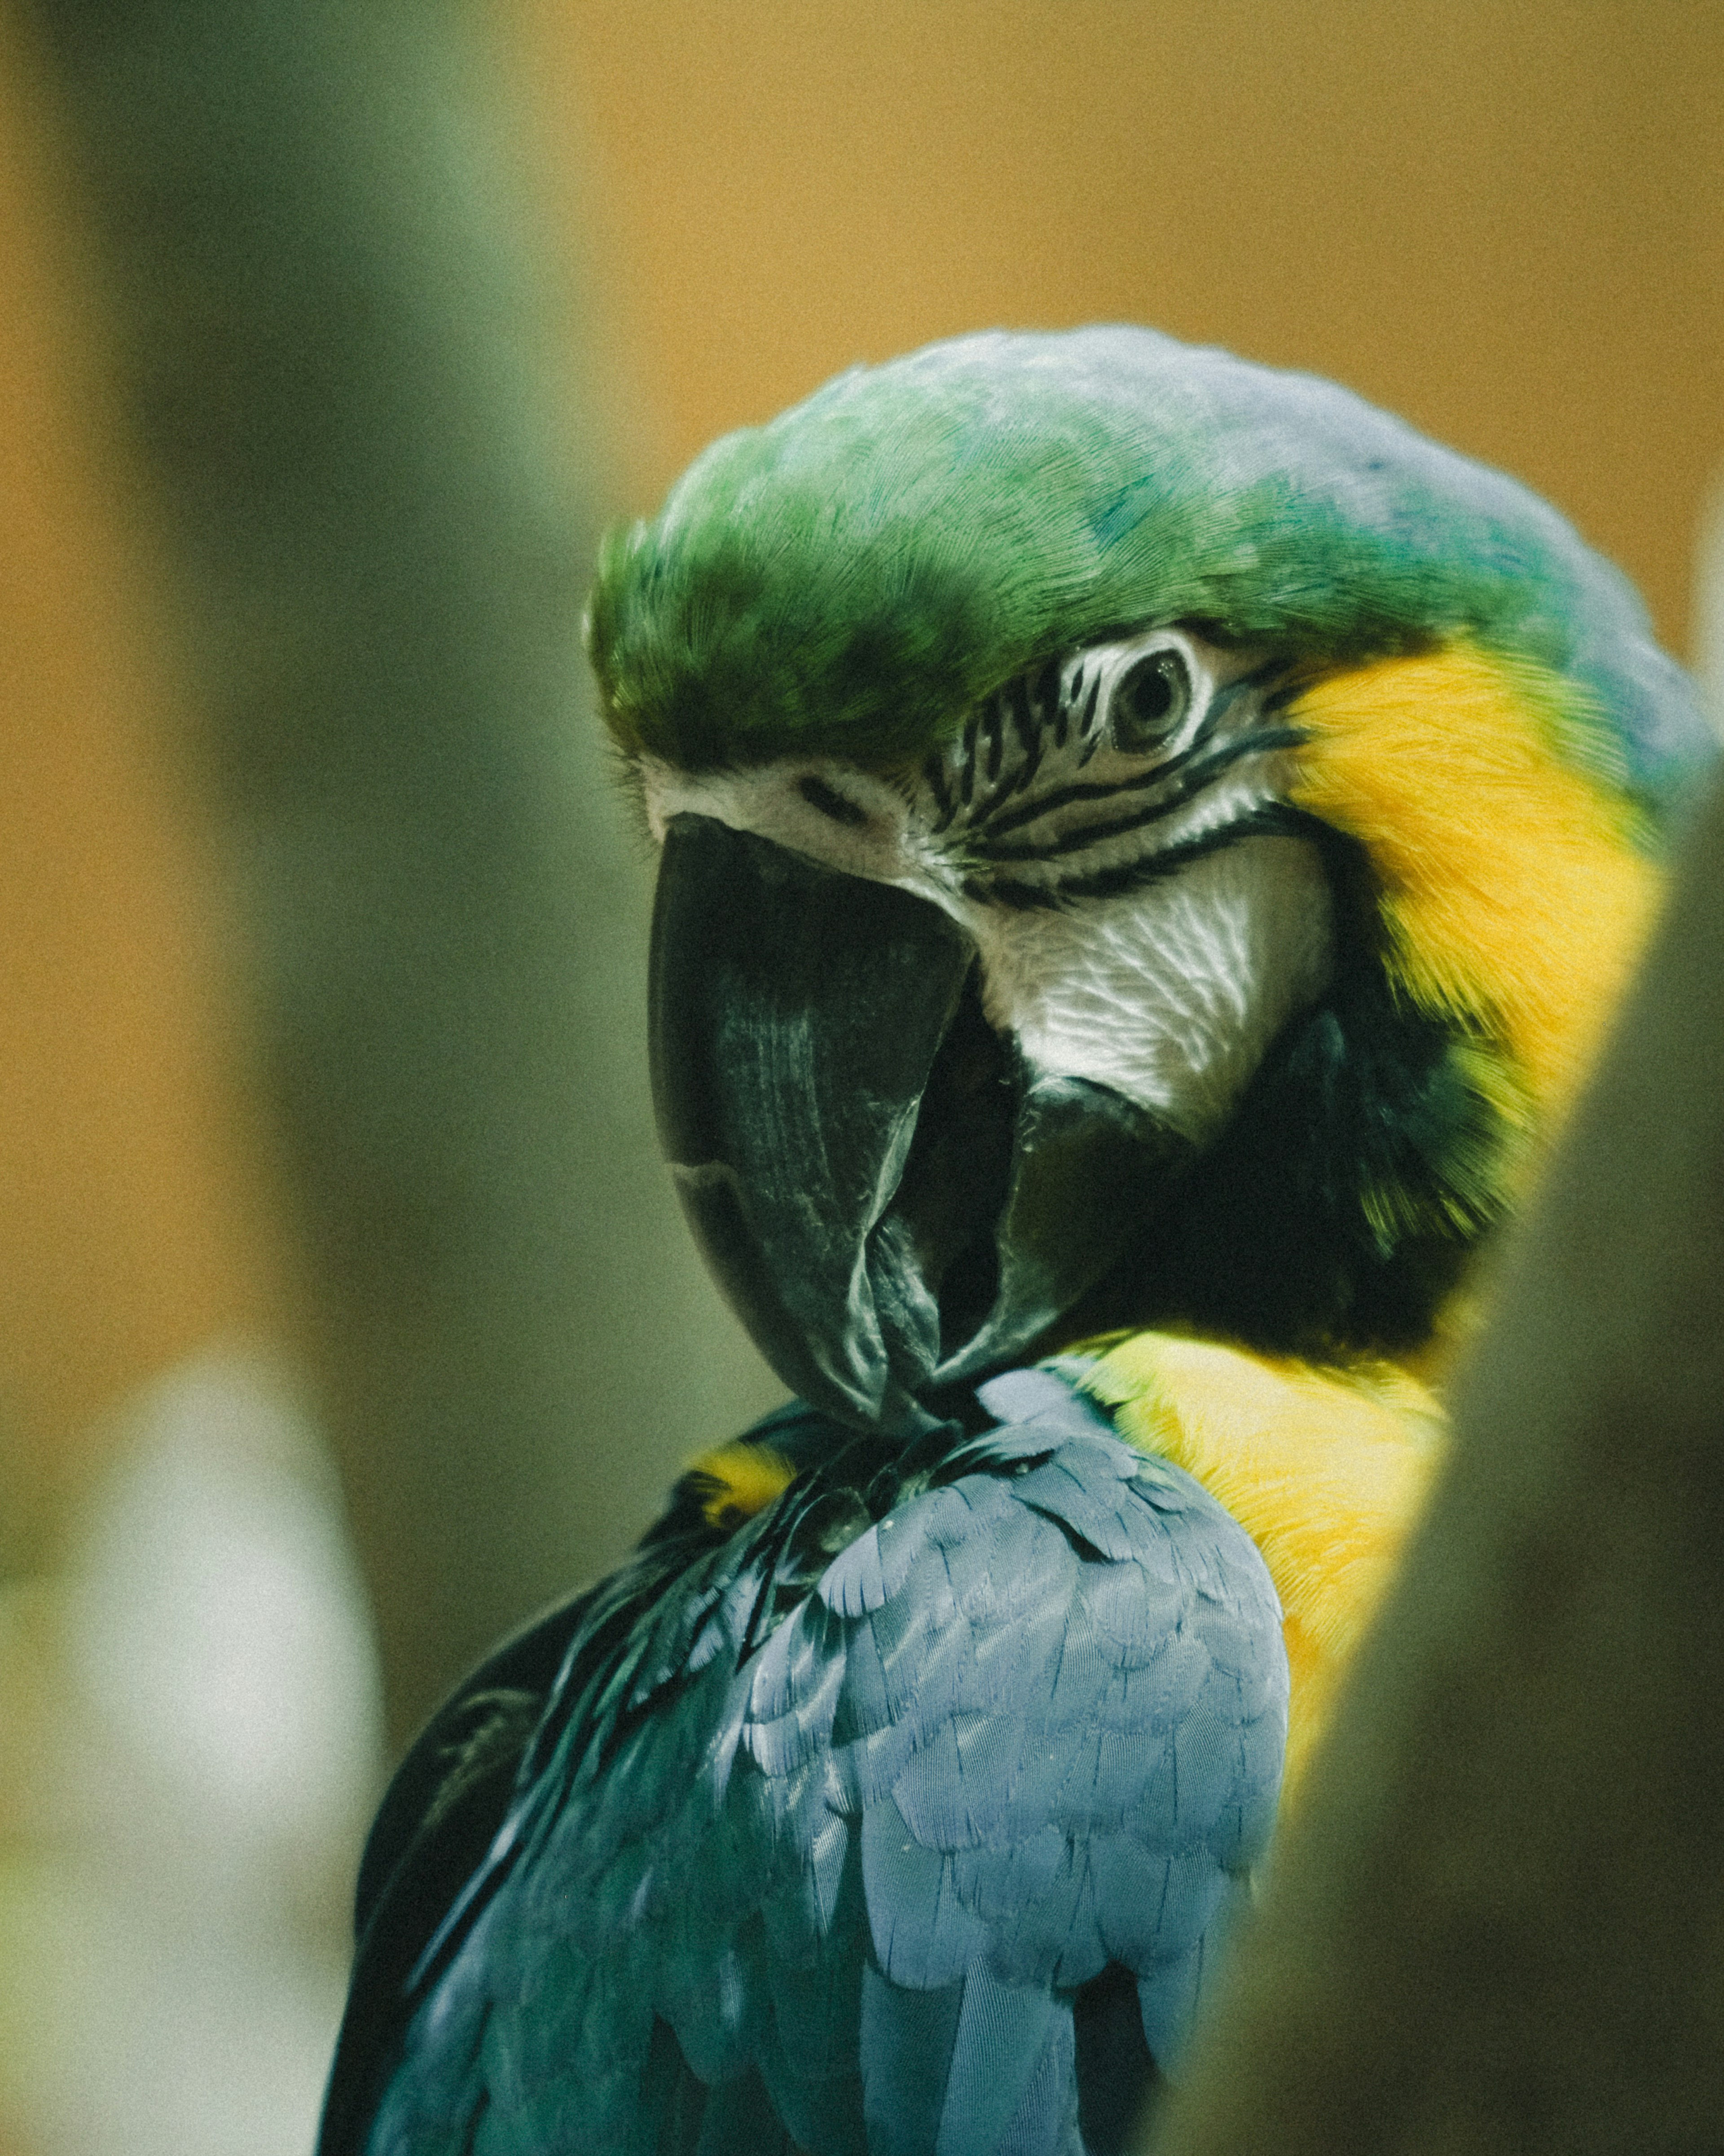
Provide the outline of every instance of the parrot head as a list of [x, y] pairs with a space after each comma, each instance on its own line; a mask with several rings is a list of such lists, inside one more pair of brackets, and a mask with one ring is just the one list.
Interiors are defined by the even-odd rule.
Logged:
[[1536, 497], [1334, 388], [1129, 328], [965, 337], [836, 381], [773, 424], [721, 440], [685, 475], [655, 519], [607, 541], [587, 624], [606, 717], [662, 850], [650, 985], [654, 1086], [665, 1151], [706, 1257], [773, 1368], [803, 1398], [859, 1425], [914, 1430], [988, 1373], [1088, 1333], [1172, 1323], [1275, 1351], [1334, 1356], [1416, 1353], [1578, 1079], [1648, 911], [1660, 808], [1706, 740], [1686, 683], [1656, 648], [1631, 588]]

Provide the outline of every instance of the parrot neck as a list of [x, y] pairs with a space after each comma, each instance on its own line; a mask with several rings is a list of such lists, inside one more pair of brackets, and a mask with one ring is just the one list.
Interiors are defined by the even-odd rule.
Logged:
[[1353, 1370], [1325, 1369], [1172, 1334], [1148, 1331], [1104, 1344], [1084, 1386], [1111, 1409], [1121, 1435], [1141, 1450], [1168, 1459], [1195, 1476], [1257, 1543], [1280, 1600], [1291, 1681], [1284, 1795], [1298, 1783], [1331, 1709], [1341, 1679], [1382, 1597], [1443, 1446], [1444, 1423], [1439, 1403], [1424, 1386], [1385, 1364]]

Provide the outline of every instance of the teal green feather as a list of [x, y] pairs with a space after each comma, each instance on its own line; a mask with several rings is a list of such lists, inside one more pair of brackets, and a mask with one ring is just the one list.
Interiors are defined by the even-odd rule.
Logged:
[[1052, 334], [982, 333], [841, 376], [778, 419], [715, 443], [675, 485], [659, 516], [607, 541], [592, 602], [589, 639], [612, 732], [621, 747], [698, 770], [802, 752], [846, 755], [881, 767], [919, 757], [1018, 670], [1110, 632], [1161, 619], [1203, 622], [1219, 639], [1269, 644], [1289, 656], [1333, 665], [1419, 649], [1458, 634], [1553, 670], [1616, 734], [1630, 791], [1655, 798], [1701, 753], [1705, 736], [1688, 684], [1657, 647], [1633, 588], [1553, 511], [1516, 482], [1436, 445], [1332, 383], [1262, 368], [1140, 328], [1105, 327]]

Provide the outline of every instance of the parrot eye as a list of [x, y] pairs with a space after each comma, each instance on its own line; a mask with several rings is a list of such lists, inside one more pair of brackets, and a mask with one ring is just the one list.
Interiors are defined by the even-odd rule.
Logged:
[[1108, 732], [1112, 745], [1121, 752], [1142, 753], [1164, 746], [1182, 724], [1191, 702], [1191, 678], [1183, 656], [1174, 649], [1162, 649], [1146, 654], [1126, 670], [1117, 683], [1108, 707]]

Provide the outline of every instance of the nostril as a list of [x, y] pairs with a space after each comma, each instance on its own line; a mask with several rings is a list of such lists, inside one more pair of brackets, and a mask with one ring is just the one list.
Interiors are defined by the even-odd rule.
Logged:
[[798, 781], [798, 788], [803, 798], [819, 813], [835, 822], [852, 828], [865, 825], [870, 819], [867, 811], [817, 775], [807, 773]]

